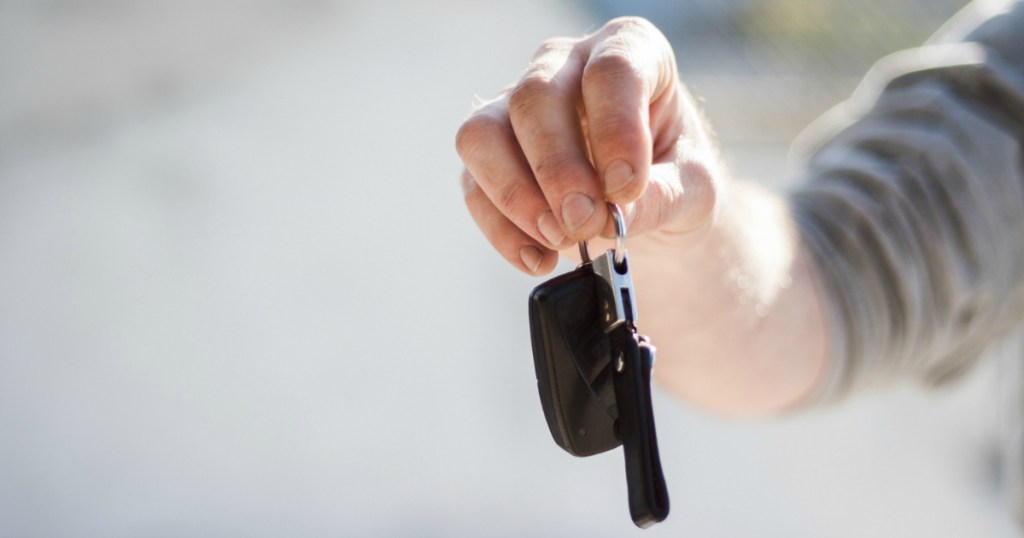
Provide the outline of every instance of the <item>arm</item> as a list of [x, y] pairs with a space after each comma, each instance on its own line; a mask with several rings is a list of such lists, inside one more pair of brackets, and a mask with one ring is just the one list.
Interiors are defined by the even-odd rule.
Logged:
[[970, 5], [925, 47], [893, 55], [877, 65], [851, 99], [814, 130], [823, 142], [812, 154], [805, 170], [810, 182], [793, 196], [794, 216], [812, 254], [826, 294], [832, 338], [829, 370], [823, 379], [820, 398], [833, 399], [869, 387], [909, 378], [936, 384], [957, 377], [981, 357], [985, 349], [1024, 321], [1024, 38], [1024, 3], [980, 2]]
[[[588, 195], [625, 204], [632, 219], [630, 246], [644, 327], [661, 349], [657, 378], [682, 397], [714, 411], [730, 413], [769, 412], [843, 395], [871, 385], [908, 378], [942, 381], [966, 369], [985, 347], [1024, 320], [1024, 151], [1024, 43], [1020, 38], [1024, 12], [1018, 1], [1003, 14], [989, 14], [947, 30], [949, 44], [905, 53], [881, 63], [850, 104], [833, 114], [845, 128], [819, 135], [827, 141], [807, 162], [807, 185], [786, 197], [726, 178], [717, 165], [712, 142], [683, 87], [675, 78], [671, 52], [655, 29], [639, 21], [616, 21], [584, 40], [560, 42], [579, 56], [576, 64], [556, 61], [543, 48], [524, 82], [484, 109], [494, 120], [489, 139], [502, 141], [520, 161], [520, 173], [513, 179], [493, 151], [479, 151], [479, 111], [460, 132], [459, 149], [467, 165], [468, 206], [489, 239], [515, 265], [538, 274], [552, 270], [555, 251], [597, 234], [607, 219], [599, 204], [586, 226], [573, 227], [556, 215], [567, 240], [551, 243], [535, 216], [550, 208], [566, 208], [567, 191], [589, 189]], [[627, 189], [599, 188], [611, 174], [613, 158], [629, 161], [635, 174]], [[567, 86], [535, 84], [529, 78], [541, 72], [576, 82]], [[523, 246], [537, 248], [539, 264], [525, 264], [514, 256]], [[573, 159], [547, 141], [576, 141]], [[539, 119], [552, 110], [561, 110], [561, 123]], [[609, 50], [617, 54], [616, 62], [593, 62]]]
[[661, 231], [630, 239], [630, 254], [644, 329], [660, 349], [655, 379], [684, 399], [717, 413], [733, 415], [761, 414], [794, 408], [812, 397], [826, 369], [828, 343], [824, 309], [815, 268], [797, 229], [786, 199], [753, 183], [732, 182], [721, 188], [715, 214], [700, 232], [679, 235]]
[[555, 39], [542, 46], [517, 86], [482, 106], [461, 126], [456, 146], [467, 167], [463, 179], [469, 211], [498, 252], [519, 269], [537, 275], [552, 271], [559, 252], [611, 229], [604, 199], [625, 205], [631, 238], [629, 243], [643, 326], [660, 348], [656, 377], [680, 396], [709, 409], [730, 413], [768, 412], [791, 406], [811, 393], [825, 362], [824, 323], [813, 276], [784, 199], [750, 184], [730, 182], [722, 172], [708, 130], [677, 75], [674, 57], [666, 40], [652, 25], [640, 19], [617, 19], [585, 39]]

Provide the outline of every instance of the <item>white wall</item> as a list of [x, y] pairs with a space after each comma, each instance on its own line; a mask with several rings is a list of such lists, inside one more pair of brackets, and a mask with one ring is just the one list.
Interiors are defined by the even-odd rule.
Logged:
[[[538, 281], [518, 274], [494, 255], [463, 210], [452, 138], [474, 95], [488, 96], [516, 77], [542, 38], [593, 29], [587, 14], [560, 3], [493, 3], [263, 3], [260, 8], [169, 3], [143, 8], [111, 1], [98, 10], [4, 3], [0, 57], [0, 364], [0, 536], [608, 536], [635, 533], [629, 520], [620, 452], [574, 460], [550, 442], [537, 397], [526, 322], [526, 295]], [[850, 405], [786, 419], [745, 423], [721, 422], [656, 393], [656, 412], [674, 514], [645, 535], [718, 537], [1011, 536], [1013, 525], [997, 503], [995, 365], [990, 363], [959, 388], [931, 395], [906, 387], [864, 398]], [[744, 170], [774, 169], [746, 159], [775, 159], [736, 145], [725, 149]]]

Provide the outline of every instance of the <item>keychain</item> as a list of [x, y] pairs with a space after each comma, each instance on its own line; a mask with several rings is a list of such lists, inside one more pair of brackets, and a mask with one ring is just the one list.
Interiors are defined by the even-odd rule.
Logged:
[[615, 226], [615, 247], [592, 260], [586, 242], [579, 243], [582, 263], [574, 270], [543, 283], [532, 291], [529, 301], [530, 328], [538, 387], [545, 417], [555, 442], [570, 454], [585, 457], [623, 446], [631, 518], [638, 527], [645, 528], [665, 519], [669, 511], [669, 501], [658, 450], [650, 391], [650, 377], [655, 357], [655, 348], [636, 328], [637, 311], [625, 241], [626, 231], [623, 216], [618, 206], [609, 203]]

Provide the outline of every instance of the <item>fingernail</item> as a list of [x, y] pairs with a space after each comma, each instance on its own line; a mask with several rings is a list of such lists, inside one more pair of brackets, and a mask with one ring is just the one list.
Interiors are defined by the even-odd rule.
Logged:
[[520, 257], [527, 269], [532, 273], [536, 272], [540, 264], [542, 258], [542, 254], [539, 249], [533, 246], [525, 246], [520, 251]]
[[585, 195], [577, 192], [569, 194], [563, 199], [562, 210], [562, 218], [567, 232], [573, 232], [585, 223], [590, 216], [594, 213], [595, 208], [593, 200]]
[[636, 203], [631, 203], [623, 206], [623, 208], [625, 223], [628, 226], [632, 225], [636, 215]]
[[619, 159], [612, 162], [606, 169], [604, 175], [604, 185], [606, 193], [611, 194], [620, 191], [630, 184], [634, 178], [634, 170], [625, 160]]
[[538, 229], [545, 238], [552, 246], [559, 247], [564, 240], [565, 235], [551, 211], [547, 211], [540, 216], [538, 220]]

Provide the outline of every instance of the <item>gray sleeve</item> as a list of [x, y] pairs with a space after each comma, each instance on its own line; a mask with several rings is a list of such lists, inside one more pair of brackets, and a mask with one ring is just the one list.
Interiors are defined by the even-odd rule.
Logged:
[[1024, 24], [1024, 3], [1003, 3], [999, 13], [982, 13], [980, 4], [970, 6], [929, 45], [884, 59], [872, 71], [852, 99], [810, 130], [817, 139], [828, 140], [813, 151], [804, 171], [806, 182], [790, 195], [799, 230], [816, 263], [828, 313], [833, 355], [819, 401], [832, 400], [863, 388], [911, 377], [935, 384], [956, 376], [974, 364], [987, 347], [1024, 321]]

